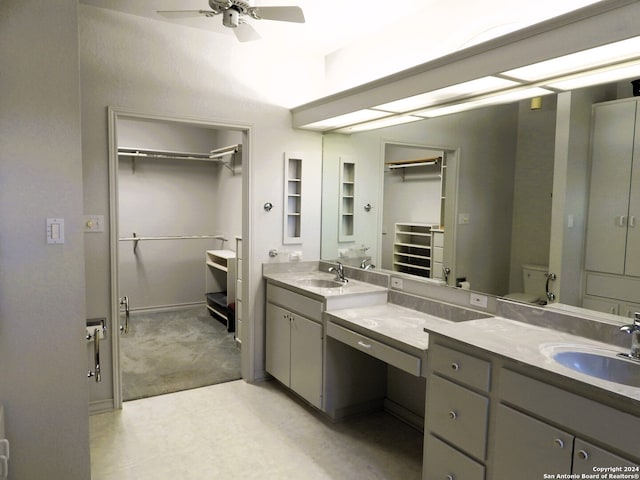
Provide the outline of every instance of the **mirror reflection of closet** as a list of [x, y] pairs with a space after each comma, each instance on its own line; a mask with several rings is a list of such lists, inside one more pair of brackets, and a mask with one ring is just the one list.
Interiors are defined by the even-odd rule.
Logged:
[[[442, 161], [445, 152], [418, 145], [391, 143], [385, 143], [384, 150], [383, 224], [381, 257], [383, 269], [411, 272], [429, 278], [433, 278], [431, 238], [429, 232], [430, 228], [438, 229], [443, 225], [442, 216]], [[405, 225], [401, 229], [418, 229], [422, 232], [416, 232], [415, 243], [411, 243], [409, 236], [399, 233], [403, 238], [397, 238], [396, 225]]]

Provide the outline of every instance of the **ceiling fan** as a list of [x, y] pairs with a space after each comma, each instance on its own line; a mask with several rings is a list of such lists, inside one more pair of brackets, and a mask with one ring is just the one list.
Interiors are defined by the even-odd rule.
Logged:
[[195, 17], [200, 16], [211, 17], [222, 14], [222, 22], [224, 26], [232, 29], [239, 41], [244, 42], [256, 40], [261, 37], [254, 28], [248, 23], [244, 17], [249, 17], [256, 20], [269, 20], [304, 23], [305, 19], [302, 9], [296, 6], [264, 6], [260, 7], [252, 6], [249, 0], [207, 0], [211, 10], [166, 10], [156, 12], [169, 19]]

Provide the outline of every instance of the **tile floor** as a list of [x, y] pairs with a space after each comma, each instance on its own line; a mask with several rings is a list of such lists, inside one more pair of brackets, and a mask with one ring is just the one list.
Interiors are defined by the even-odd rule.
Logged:
[[126, 402], [123, 410], [91, 416], [90, 421], [92, 472], [92, 480], [107, 480], [274, 479], [313, 480], [317, 479], [358, 480], [388, 479], [415, 480], [421, 479], [422, 433], [383, 412], [334, 423], [329, 422], [317, 412], [293, 398], [276, 382], [249, 384], [241, 380], [161, 396]]

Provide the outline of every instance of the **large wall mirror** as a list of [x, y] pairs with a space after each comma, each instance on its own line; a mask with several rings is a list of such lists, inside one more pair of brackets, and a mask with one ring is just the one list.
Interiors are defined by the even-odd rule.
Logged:
[[[422, 224], [443, 232], [441, 257], [430, 259], [435, 278], [442, 278], [443, 269], [448, 269], [447, 284], [497, 296], [515, 297], [525, 291], [523, 268], [538, 267], [557, 274], [557, 281], [552, 284], [558, 303], [576, 307], [585, 307], [622, 315], [629, 314], [608, 305], [598, 305], [584, 298], [584, 257], [590, 174], [590, 149], [592, 104], [632, 97], [631, 83], [626, 81], [542, 97], [542, 107], [537, 108], [528, 100], [512, 104], [488, 107], [381, 129], [347, 135], [328, 133], [324, 136], [323, 155], [322, 258], [359, 266], [363, 257], [370, 257], [376, 269], [398, 271], [392, 260], [397, 223]], [[346, 241], [340, 240], [339, 227], [341, 165], [346, 160], [355, 167], [353, 202], [353, 236]], [[390, 168], [405, 160], [410, 162], [440, 157], [439, 162], [404, 168]]]

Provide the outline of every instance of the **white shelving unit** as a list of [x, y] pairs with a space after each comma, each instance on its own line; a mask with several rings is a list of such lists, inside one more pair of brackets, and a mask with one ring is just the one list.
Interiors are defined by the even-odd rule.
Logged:
[[436, 227], [428, 224], [412, 223], [395, 223], [395, 232], [393, 258], [393, 270], [396, 271], [426, 277], [432, 277], [432, 252], [433, 248], [432, 235], [432, 228]]
[[284, 199], [283, 244], [297, 244], [301, 243], [302, 199], [302, 158], [285, 154], [284, 165]]
[[229, 305], [235, 302], [236, 266], [236, 256], [235, 252], [228, 250], [207, 250], [205, 259], [206, 263], [205, 286], [205, 291], [207, 307], [212, 315], [222, 321], [227, 327], [228, 331], [233, 332], [235, 329], [235, 323], [229, 309]]
[[354, 213], [355, 195], [355, 170], [356, 166], [354, 162], [340, 159], [340, 182], [339, 205], [339, 225], [338, 242], [349, 242], [354, 240], [354, 229], [355, 217]]
[[235, 304], [235, 339], [238, 344], [242, 343], [243, 322], [242, 305], [243, 300], [242, 295], [242, 237], [236, 237], [236, 269], [235, 282], [236, 286], [235, 291], [236, 295]]

